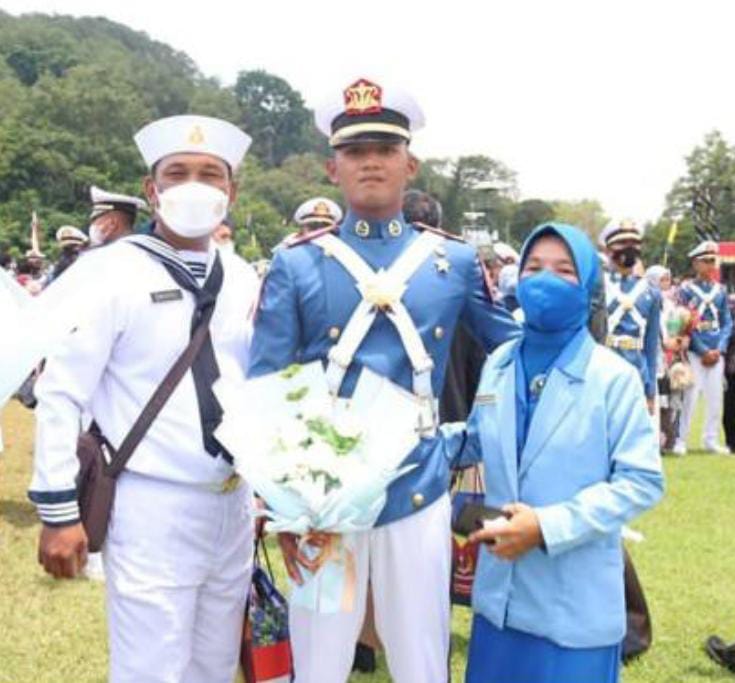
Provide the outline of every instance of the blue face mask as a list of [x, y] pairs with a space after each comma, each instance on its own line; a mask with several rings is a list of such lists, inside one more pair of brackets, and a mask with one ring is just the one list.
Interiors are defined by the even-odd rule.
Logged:
[[521, 278], [517, 288], [517, 297], [525, 316], [526, 324], [535, 330], [543, 332], [556, 332], [579, 329], [587, 323], [589, 311], [589, 295], [582, 285], [570, 282], [548, 270]]

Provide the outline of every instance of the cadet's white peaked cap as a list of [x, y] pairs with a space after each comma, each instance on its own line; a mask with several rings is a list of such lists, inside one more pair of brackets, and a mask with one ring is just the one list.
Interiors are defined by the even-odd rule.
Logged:
[[328, 137], [331, 147], [375, 141], [391, 141], [410, 140], [412, 133], [423, 127], [425, 122], [424, 115], [418, 104], [408, 92], [398, 86], [365, 78], [360, 78], [335, 88], [315, 110], [315, 121], [319, 130]]
[[138, 197], [109, 192], [96, 186], [91, 186], [90, 191], [90, 196], [92, 207], [91, 218], [94, 219], [108, 212], [117, 210], [126, 212], [130, 214], [134, 217], [138, 210], [147, 209], [147, 203]]
[[296, 224], [301, 225], [307, 225], [311, 223], [322, 223], [327, 222], [338, 223], [342, 220], [343, 212], [337, 203], [328, 198], [322, 197], [315, 197], [304, 202], [296, 209], [293, 219]]
[[689, 259], [708, 258], [717, 257], [719, 254], [718, 244], [713, 241], [703, 241], [688, 253]]
[[251, 138], [236, 126], [224, 120], [205, 116], [193, 115], [178, 115], [154, 121], [141, 129], [133, 138], [147, 166], [151, 168], [164, 157], [179, 153], [200, 153], [215, 156], [223, 160], [234, 170], [239, 166], [251, 143]]
[[56, 240], [61, 246], [65, 246], [75, 244], [83, 245], [89, 241], [87, 236], [78, 228], [74, 226], [66, 225], [60, 227], [56, 232]]
[[624, 220], [610, 222], [603, 230], [600, 235], [598, 241], [600, 246], [608, 247], [620, 241], [632, 240], [641, 241], [643, 236], [640, 227], [632, 219], [622, 219]]

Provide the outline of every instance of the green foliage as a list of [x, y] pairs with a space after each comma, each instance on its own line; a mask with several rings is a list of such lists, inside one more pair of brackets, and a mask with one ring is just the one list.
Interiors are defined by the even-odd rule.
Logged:
[[556, 221], [573, 225], [582, 229], [596, 242], [602, 230], [609, 221], [600, 202], [592, 199], [584, 199], [576, 201], [553, 201], [553, 210]]
[[539, 199], [530, 199], [519, 202], [515, 207], [511, 219], [509, 229], [510, 240], [513, 244], [518, 245], [522, 244], [530, 232], [541, 223], [545, 223], [554, 220], [555, 216], [554, 210], [551, 204]]

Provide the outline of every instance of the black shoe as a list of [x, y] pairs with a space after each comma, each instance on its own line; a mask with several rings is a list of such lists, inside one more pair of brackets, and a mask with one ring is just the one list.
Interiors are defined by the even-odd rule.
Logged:
[[352, 670], [364, 673], [374, 673], [376, 670], [376, 662], [374, 649], [361, 643], [357, 642]]
[[708, 655], [717, 663], [735, 674], [735, 644], [729, 645], [724, 642], [719, 636], [710, 636], [705, 643], [705, 649]]

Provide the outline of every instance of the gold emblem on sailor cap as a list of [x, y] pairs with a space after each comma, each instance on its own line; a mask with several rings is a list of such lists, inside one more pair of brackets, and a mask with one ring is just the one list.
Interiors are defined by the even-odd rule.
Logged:
[[356, 223], [355, 227], [355, 231], [358, 236], [365, 238], [369, 236], [370, 232], [370, 226], [368, 222], [363, 220], [361, 220]]
[[204, 143], [205, 137], [200, 125], [195, 125], [191, 131], [188, 137], [188, 143], [195, 145], [200, 145]]
[[403, 228], [399, 220], [395, 220], [390, 221], [388, 228], [389, 235], [393, 237], [397, 237], [401, 235]]
[[378, 85], [366, 79], [362, 78], [353, 83], [344, 90], [345, 113], [349, 115], [353, 115], [376, 114], [382, 112], [382, 88]]
[[331, 214], [329, 208], [325, 202], [317, 203], [312, 212], [313, 216], [327, 217], [331, 217]]

